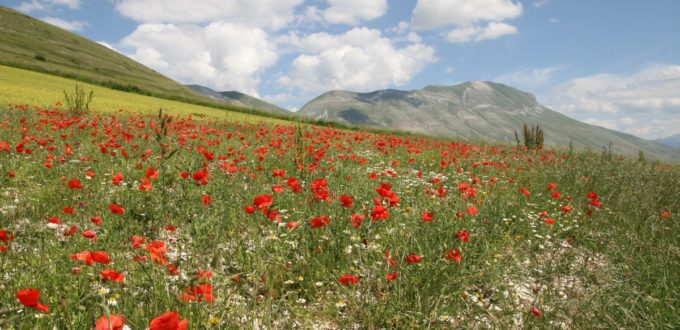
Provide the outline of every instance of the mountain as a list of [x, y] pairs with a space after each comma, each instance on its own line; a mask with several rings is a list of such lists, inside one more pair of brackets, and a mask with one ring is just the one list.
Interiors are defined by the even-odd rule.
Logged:
[[61, 76], [121, 90], [175, 99], [199, 100], [206, 101], [203, 97], [195, 93], [188, 88], [150, 69], [107, 47], [57, 27], [5, 7], [0, 6], [0, 64]]
[[198, 85], [185, 85], [195, 92], [196, 92], [212, 99], [230, 104], [236, 106], [256, 109], [271, 113], [283, 115], [291, 115], [290, 112], [273, 104], [264, 101], [254, 97], [235, 91], [218, 92], [206, 87]]
[[655, 139], [654, 141], [661, 144], [675, 148], [676, 148], [680, 149], [680, 133], [665, 138]]
[[396, 129], [470, 140], [482, 140], [492, 142], [515, 143], [515, 129], [521, 134], [522, 123], [539, 125], [544, 130], [546, 146], [566, 146], [571, 142], [575, 148], [599, 151], [611, 142], [615, 153], [635, 155], [641, 150], [651, 157], [680, 160], [680, 151], [663, 145], [627, 134], [579, 122], [539, 104], [533, 95], [499, 83], [478, 81], [472, 81], [452, 86], [428, 86], [421, 90], [403, 91], [390, 89], [366, 93], [356, 93], [345, 91], [333, 91], [325, 93], [309, 102], [299, 110], [298, 114], [316, 119], [326, 120], [361, 126]]

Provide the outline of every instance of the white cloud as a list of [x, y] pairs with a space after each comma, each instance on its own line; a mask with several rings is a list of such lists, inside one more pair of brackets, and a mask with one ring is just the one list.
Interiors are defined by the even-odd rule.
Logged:
[[570, 113], [646, 113], [650, 112], [675, 114], [680, 115], [680, 74], [680, 65], [657, 65], [630, 75], [600, 74], [577, 78], [557, 86], [553, 91], [551, 97], [551, 102], [564, 111]]
[[534, 93], [539, 89], [541, 89], [552, 82], [555, 73], [563, 69], [561, 66], [552, 66], [552, 67], [528, 69], [525, 69], [502, 75], [493, 79], [496, 81], [507, 84], [511, 86], [520, 88], [528, 91]]
[[83, 29], [88, 23], [76, 20], [72, 21], [63, 20], [63, 19], [55, 17], [48, 17], [40, 19], [48, 23], [69, 31], [82, 31]]
[[499, 22], [520, 16], [522, 12], [522, 7], [521, 3], [515, 3], [511, 0], [418, 0], [415, 8], [413, 11], [412, 24], [415, 29], [433, 29], [452, 25], [461, 26], [470, 26], [482, 21], [492, 21]]
[[326, 33], [318, 33], [302, 37], [294, 35], [288, 38], [288, 42], [299, 48], [302, 53], [292, 62], [292, 70], [278, 79], [278, 83], [285, 87], [296, 88], [309, 92], [320, 92], [332, 89], [347, 89], [355, 91], [366, 91], [402, 85], [411, 80], [425, 65], [436, 61], [433, 48], [419, 43], [412, 43], [402, 48], [396, 48], [388, 38], [383, 37], [379, 30], [364, 28], [355, 28], [337, 36]]
[[78, 9], [80, 6], [80, 0], [32, 0], [30, 1], [25, 1], [16, 6], [15, 9], [23, 12], [46, 11], [51, 9], [57, 6], [65, 6], [71, 9]]
[[330, 6], [325, 10], [323, 12], [323, 17], [327, 22], [335, 24], [344, 24], [355, 25], [362, 21], [369, 21], [383, 16], [388, 7], [387, 0], [327, 0]]
[[469, 26], [457, 28], [451, 31], [447, 35], [447, 40], [456, 43], [460, 43], [474, 41], [479, 41], [495, 39], [501, 36], [519, 33], [515, 27], [505, 23], [491, 22], [488, 26], [484, 27], [474, 26]]
[[293, 21], [295, 7], [301, 4], [305, 0], [205, 0], [201, 1], [189, 0], [176, 0], [172, 1], [162, 0], [121, 0], [116, 2], [116, 8], [122, 15], [144, 23], [204, 23], [218, 21], [225, 21], [249, 26], [266, 27], [276, 29], [280, 28]]
[[551, 108], [564, 112], [589, 123], [634, 134], [646, 138], [664, 137], [680, 132], [680, 94], [676, 91], [680, 90], [680, 65], [656, 65], [631, 74], [600, 74], [577, 78], [556, 86], [548, 96], [548, 103]]
[[540, 8], [546, 5], [551, 1], [549, 0], [535, 0], [537, 1], [533, 1], [533, 3], [534, 7], [539, 8]]
[[206, 26], [163, 24], [142, 24], [131, 34], [123, 39], [121, 44], [133, 50], [130, 57], [166, 75], [183, 83], [195, 83], [219, 90], [236, 90], [257, 97], [261, 74], [277, 62], [278, 57], [275, 45], [263, 30], [246, 26], [221, 22], [215, 22]]

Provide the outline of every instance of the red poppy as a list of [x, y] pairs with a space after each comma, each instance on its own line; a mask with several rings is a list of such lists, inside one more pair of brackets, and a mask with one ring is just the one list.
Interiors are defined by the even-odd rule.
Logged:
[[398, 278], [398, 273], [397, 271], [393, 271], [395, 272], [388, 273], [386, 277], [388, 282], [390, 282]]
[[534, 305], [531, 309], [531, 313], [535, 316], [537, 317], [541, 317], [542, 316], [542, 312], [536, 307]]
[[311, 223], [312, 228], [322, 228], [330, 224], [332, 222], [331, 221], [327, 216], [323, 215], [322, 216], [314, 218], [310, 220], [310, 225]]
[[206, 283], [201, 285], [195, 286], [190, 286], [185, 289], [183, 294], [179, 296], [179, 299], [186, 302], [193, 302], [195, 301], [200, 302], [204, 300], [207, 302], [212, 302], [216, 299], [212, 293], [213, 291], [213, 287], [210, 283]]
[[395, 260], [391, 258], [391, 254], [389, 250], [385, 252], [385, 255], [387, 259], [389, 264], [394, 267], [396, 267], [398, 265], [396, 261]]
[[566, 205], [562, 207], [562, 211], [564, 214], [568, 213], [572, 211], [572, 207], [570, 205]]
[[151, 185], [151, 180], [148, 178], [141, 178], [140, 181], [139, 191], [149, 191], [153, 190], [152, 183]]
[[661, 217], [666, 218], [670, 216], [670, 212], [668, 211], [664, 211], [661, 213]]
[[83, 187], [81, 181], [77, 179], [73, 179], [68, 182], [68, 188], [71, 189], [82, 189]]
[[174, 311], [171, 311], [158, 316], [151, 321], [149, 330], [186, 330], [188, 327], [188, 321], [185, 319], [180, 321], [180, 316], [178, 312]]
[[555, 223], [554, 219], [550, 218], [547, 218], [543, 221], [545, 221], [545, 223], [549, 225], [553, 225]]
[[49, 310], [48, 306], [39, 303], [40, 295], [40, 291], [35, 288], [28, 288], [20, 290], [16, 294], [16, 296], [22, 304], [26, 307], [37, 309], [44, 312], [48, 312]]
[[110, 314], [108, 318], [106, 315], [98, 319], [95, 326], [95, 330], [123, 330], [125, 325], [125, 320], [124, 316], [112, 314]]
[[463, 259], [461, 252], [459, 248], [455, 248], [457, 249], [449, 249], [446, 255], [446, 258], [449, 260], [453, 260], [458, 263], [461, 263]]
[[467, 207], [467, 210], [470, 215], [474, 215], [479, 213], [479, 210], [475, 207], [471, 205]]
[[384, 220], [388, 218], [390, 214], [388, 210], [388, 209], [381, 205], [375, 205], [373, 209], [371, 215], [372, 219], [375, 220]]
[[168, 250], [166, 245], [164, 241], [153, 241], [145, 245], [145, 249], [151, 254], [151, 259], [157, 263], [163, 265], [167, 265], [168, 261], [167, 262], [166, 254]]
[[65, 214], [74, 214], [76, 212], [74, 208], [69, 206], [65, 206], [67, 207], [63, 207], [63, 209], [62, 209]]
[[551, 197], [554, 199], [559, 199], [561, 197], [561, 193], [558, 191], [554, 191], [551, 193]]
[[462, 229], [461, 231], [460, 229], [456, 235], [456, 236], [458, 239], [466, 243], [469, 242], [469, 231]]
[[15, 237], [15, 235], [9, 235], [6, 230], [2, 229], [0, 229], [0, 241], [2, 241], [6, 243], [14, 239]]
[[273, 201], [273, 195], [270, 195], [264, 194], [254, 198], [254, 202], [253, 203], [257, 208], [261, 210], [268, 207], [272, 205]]
[[87, 230], [82, 233], [82, 236], [86, 238], [91, 239], [94, 241], [96, 241], [97, 236], [95, 231], [91, 230]]
[[420, 263], [424, 256], [418, 255], [414, 252], [411, 252], [406, 258], [407, 263], [410, 264], [415, 264]]
[[343, 194], [340, 199], [341, 199], [342, 207], [348, 208], [352, 207], [353, 203], [353, 200], [352, 196], [346, 195]]
[[424, 212], [422, 216], [422, 220], [425, 222], [432, 222], [434, 217], [434, 213], [432, 212]]
[[109, 206], [110, 211], [115, 214], [123, 215], [125, 213], [125, 209], [123, 206], [113, 203], [112, 202]]
[[526, 196], [530, 196], [531, 194], [532, 193], [525, 188], [523, 186], [520, 190], [522, 194], [524, 194]]
[[50, 223], [59, 224], [61, 223], [61, 219], [58, 217], [52, 217], [48, 219], [49, 224]]
[[202, 198], [202, 201], [204, 205], [209, 206], [211, 203], [211, 196], [209, 194], [205, 194]]
[[251, 205], [248, 205], [244, 207], [244, 211], [248, 214], [252, 214], [256, 211], [255, 206]]
[[123, 273], [120, 273], [115, 271], [111, 269], [101, 270], [100, 275], [104, 281], [105, 280], [121, 283], [124, 282], [125, 276]]
[[549, 183], [547, 187], [548, 190], [552, 190], [556, 188], [557, 186], [557, 184], [555, 183]]
[[351, 222], [354, 227], [356, 228], [360, 228], [362, 223], [365, 219], [365, 215], [361, 214], [352, 214], [351, 218]]
[[81, 261], [86, 262], [89, 267], [93, 263], [109, 264], [111, 261], [108, 253], [101, 251], [84, 251], [71, 255], [71, 260], [76, 261]]
[[102, 220], [101, 216], [95, 216], [97, 217], [93, 217], [90, 219], [92, 223], [93, 223], [99, 226], [102, 224]]
[[143, 243], [144, 245], [145, 237], [142, 237], [134, 235], [133, 234], [132, 239], [133, 243], [132, 244], [133, 248], [139, 248]]
[[64, 237], [67, 237], [72, 235], [78, 232], [78, 227], [74, 225], [72, 225], [69, 229], [64, 231], [63, 234]]
[[112, 184], [117, 185], [121, 184], [120, 183], [124, 178], [123, 174], [119, 172], [119, 173], [115, 175], [112, 179]]
[[339, 282], [346, 286], [353, 285], [359, 283], [360, 279], [356, 276], [348, 274], [341, 275], [338, 279]]
[[153, 167], [149, 167], [146, 172], [146, 178], [151, 179], [155, 179], [159, 177], [159, 172]]

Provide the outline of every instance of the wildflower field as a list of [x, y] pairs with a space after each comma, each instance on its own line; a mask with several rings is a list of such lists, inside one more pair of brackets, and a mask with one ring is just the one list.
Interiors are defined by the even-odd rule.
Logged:
[[195, 118], [190, 115], [145, 115], [124, 111], [80, 114], [69, 112], [58, 104], [46, 108], [15, 104], [0, 111], [0, 329], [139, 329], [280, 328], [367, 329], [390, 328], [671, 328], [680, 326], [680, 169], [676, 166], [601, 155], [557, 150], [530, 151], [514, 146], [479, 145], [405, 135], [398, 136], [284, 123]]

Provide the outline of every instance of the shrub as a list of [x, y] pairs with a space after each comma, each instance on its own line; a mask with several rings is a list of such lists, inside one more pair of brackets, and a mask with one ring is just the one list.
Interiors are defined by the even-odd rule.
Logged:
[[[523, 128], [523, 138], [525, 146], [530, 150], [537, 149], [542, 149], [544, 142], [544, 137], [542, 129], [537, 124], [534, 128], [533, 124], [530, 129], [526, 123], [524, 123]], [[515, 132], [515, 138], [518, 145], [520, 141], [516, 130]]]
[[76, 84], [73, 93], [70, 93], [64, 90], [65, 103], [68, 110], [79, 113], [89, 111], [89, 106], [94, 94], [94, 93], [91, 89], [88, 94], [85, 89]]

